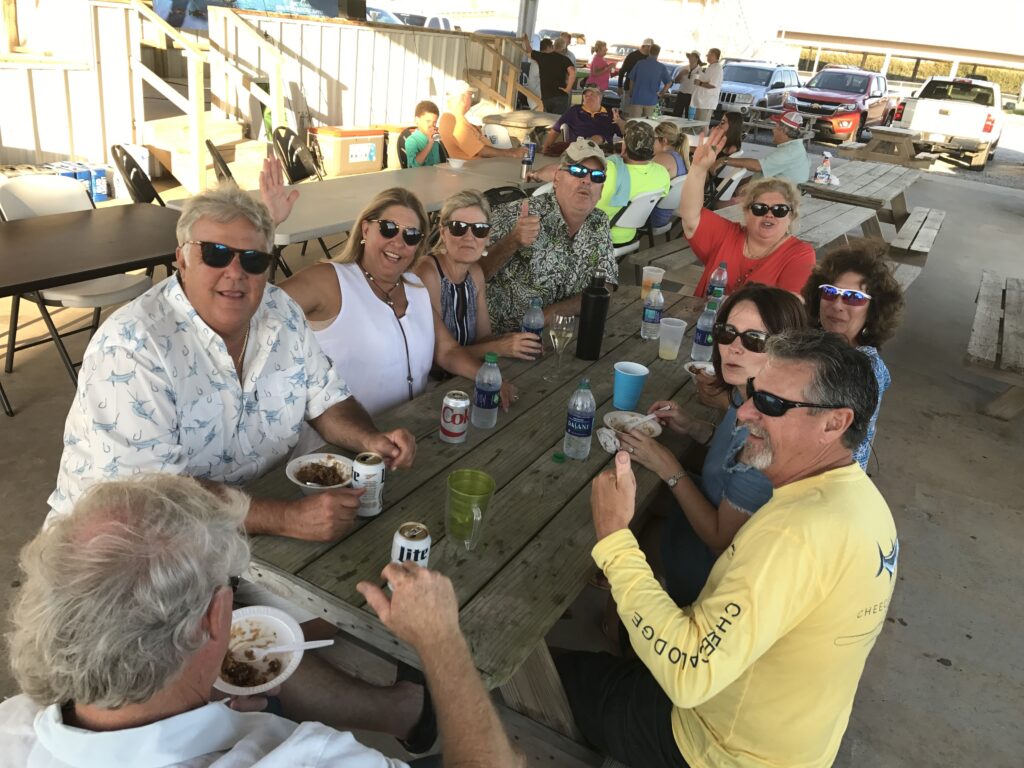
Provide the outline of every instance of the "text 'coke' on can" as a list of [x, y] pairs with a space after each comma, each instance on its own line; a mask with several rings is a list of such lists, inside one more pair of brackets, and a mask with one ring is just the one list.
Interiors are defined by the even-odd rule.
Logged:
[[413, 562], [423, 567], [428, 567], [429, 558], [432, 541], [428, 528], [424, 523], [410, 521], [403, 523], [394, 534], [391, 553], [391, 561], [398, 563], [409, 561]]
[[360, 498], [360, 504], [358, 512], [359, 517], [373, 517], [381, 513], [382, 509], [383, 493], [385, 477], [385, 462], [381, 455], [371, 452], [364, 452], [357, 455], [353, 463], [353, 473], [352, 488], [365, 488], [365, 492]]
[[465, 441], [470, 417], [470, 399], [468, 393], [457, 390], [453, 390], [446, 393], [442, 405], [439, 434], [440, 440], [450, 443], [461, 443]]

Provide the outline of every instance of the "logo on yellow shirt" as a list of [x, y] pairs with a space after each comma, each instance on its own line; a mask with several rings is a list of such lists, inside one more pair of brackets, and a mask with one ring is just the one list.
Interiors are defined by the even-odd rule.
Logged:
[[897, 538], [891, 542], [891, 548], [889, 553], [885, 554], [879, 544], [878, 549], [880, 560], [880, 565], [876, 573], [876, 577], [880, 575], [883, 571], [887, 571], [891, 580], [896, 571], [899, 552], [899, 543]]

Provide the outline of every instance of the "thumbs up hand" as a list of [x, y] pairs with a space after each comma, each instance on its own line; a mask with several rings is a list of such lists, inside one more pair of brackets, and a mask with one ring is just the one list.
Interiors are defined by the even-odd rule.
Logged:
[[522, 202], [518, 220], [511, 233], [517, 244], [517, 248], [529, 246], [535, 242], [540, 232], [540, 217], [529, 213], [529, 200], [525, 198]]

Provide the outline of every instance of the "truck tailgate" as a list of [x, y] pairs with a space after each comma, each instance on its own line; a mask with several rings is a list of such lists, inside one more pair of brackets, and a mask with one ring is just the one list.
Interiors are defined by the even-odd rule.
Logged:
[[969, 103], [930, 99], [911, 99], [906, 102], [903, 116], [897, 125], [920, 132], [923, 141], [946, 141], [951, 137], [970, 138], [982, 141], [992, 138], [991, 134], [985, 134], [983, 130], [987, 118], [993, 112], [993, 108]]

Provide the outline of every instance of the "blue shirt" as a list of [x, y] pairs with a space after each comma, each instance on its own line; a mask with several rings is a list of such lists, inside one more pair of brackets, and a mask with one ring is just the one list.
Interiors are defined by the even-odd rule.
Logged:
[[731, 404], [722, 421], [717, 427], [709, 444], [700, 480], [701, 492], [717, 508], [724, 499], [741, 512], [752, 515], [772, 498], [773, 490], [770, 480], [760, 471], [735, 460], [747, 436], [747, 428], [737, 428], [737, 405]]
[[439, 143], [435, 142], [423, 163], [417, 162], [416, 157], [427, 145], [429, 140], [427, 136], [421, 131], [417, 129], [407, 137], [404, 145], [404, 149], [406, 154], [408, 168], [434, 165], [440, 163]]
[[796, 185], [808, 182], [810, 171], [810, 161], [803, 142], [800, 138], [783, 142], [761, 159], [761, 175], [766, 178], [779, 178], [787, 180]]
[[658, 103], [657, 95], [662, 86], [670, 82], [671, 78], [666, 67], [655, 59], [648, 57], [639, 61], [632, 69], [629, 74], [629, 78], [632, 84], [630, 103], [637, 106], [653, 106]]
[[885, 364], [880, 357], [877, 348], [870, 346], [861, 346], [856, 349], [868, 356], [877, 381], [878, 389], [878, 399], [873, 413], [869, 422], [865, 438], [853, 453], [853, 457], [866, 472], [871, 452], [871, 446], [876, 429], [876, 424], [879, 413], [882, 396], [891, 384], [891, 377]]

